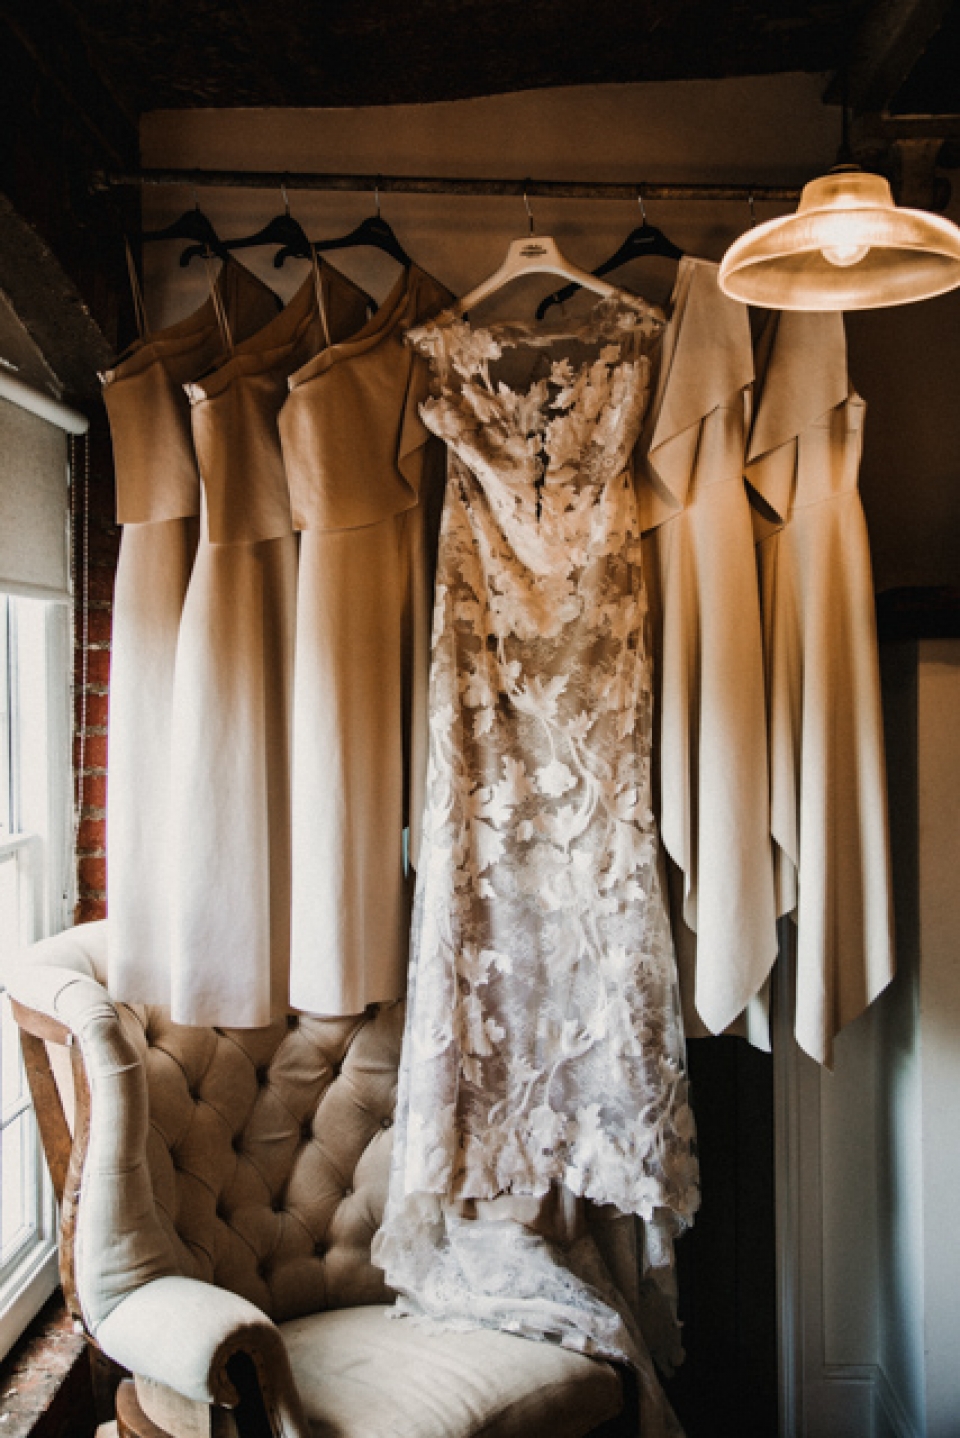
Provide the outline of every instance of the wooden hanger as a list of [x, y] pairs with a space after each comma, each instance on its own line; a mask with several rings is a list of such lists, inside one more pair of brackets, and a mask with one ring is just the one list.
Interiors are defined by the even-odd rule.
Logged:
[[[603, 276], [635, 259], [656, 256], [679, 260], [684, 252], [666, 237], [662, 230], [648, 223], [642, 195], [638, 191], [638, 201], [641, 210], [642, 224], [630, 232], [618, 249], [592, 272], [597, 276]], [[536, 314], [537, 320], [542, 320], [553, 305], [566, 302], [575, 294], [577, 285], [569, 284], [546, 297], [537, 308]]]
[[504, 260], [498, 269], [457, 301], [453, 309], [454, 314], [461, 315], [473, 309], [490, 295], [515, 279], [527, 274], [547, 272], [558, 275], [577, 286], [586, 288], [606, 298], [617, 293], [616, 287], [575, 265], [563, 255], [553, 237], [535, 234], [532, 211], [526, 193], [523, 194], [529, 225], [529, 235], [510, 243]]

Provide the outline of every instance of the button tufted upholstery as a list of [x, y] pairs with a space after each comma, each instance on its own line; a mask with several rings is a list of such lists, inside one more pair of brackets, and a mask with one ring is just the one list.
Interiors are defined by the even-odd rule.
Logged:
[[[392, 1298], [369, 1254], [385, 1201], [404, 1006], [382, 1005], [354, 1018], [331, 1020], [292, 1015], [266, 1029], [242, 1030], [181, 1027], [162, 1009], [114, 1004], [105, 988], [106, 924], [90, 924], [34, 947], [5, 979], [27, 1042], [53, 1038], [73, 1044], [81, 1059], [74, 1069], [83, 1102], [64, 1197], [63, 1278], [89, 1333], [110, 1356], [137, 1375], [137, 1398], [162, 1431], [209, 1431], [208, 1404], [234, 1406], [238, 1400], [233, 1362], [238, 1353], [251, 1357], [276, 1438], [377, 1438], [380, 1432], [403, 1438], [501, 1438], [520, 1433], [576, 1438], [620, 1412], [623, 1391], [609, 1364], [498, 1333], [429, 1335], [410, 1322], [388, 1322], [383, 1307]], [[29, 1069], [39, 1112], [47, 1103], [34, 1052]], [[45, 1144], [51, 1156], [50, 1127], [40, 1112]]]
[[119, 1008], [121, 1025], [146, 1071], [151, 1106], [147, 1157], [158, 1214], [183, 1273], [240, 1293], [279, 1322], [323, 1309], [382, 1302], [387, 1298], [382, 1272], [370, 1263], [370, 1241], [381, 1219], [390, 1151], [389, 1126], [394, 1105], [403, 1007], [395, 1005], [347, 1020], [301, 1019], [259, 1030], [185, 1028], [170, 1022], [165, 1010]]

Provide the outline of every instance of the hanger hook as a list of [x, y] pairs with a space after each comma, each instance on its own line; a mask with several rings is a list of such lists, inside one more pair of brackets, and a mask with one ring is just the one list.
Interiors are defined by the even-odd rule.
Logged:
[[754, 197], [752, 190], [748, 192], [748, 202], [751, 218], [751, 225], [755, 227], [757, 224], [757, 220]]
[[[202, 242], [202, 256], [205, 261], [209, 261], [213, 256], [209, 235], [204, 235]], [[201, 214], [199, 203], [198, 190], [196, 186], [191, 186], [194, 199], [194, 209], [198, 216]], [[202, 228], [206, 229], [206, 225]]]
[[637, 199], [640, 210], [642, 222], [645, 226], [647, 223], [647, 214], [643, 197], [642, 186], [638, 184], [637, 189]]
[[377, 219], [381, 219], [380, 188], [381, 177], [378, 173], [375, 180], [375, 206]]
[[289, 216], [290, 212], [290, 206], [285, 176], [282, 176], [280, 184], [280, 189], [286, 215]]
[[529, 235], [533, 236], [535, 231], [533, 214], [528, 195], [525, 183], [523, 193], [523, 198], [529, 225]]

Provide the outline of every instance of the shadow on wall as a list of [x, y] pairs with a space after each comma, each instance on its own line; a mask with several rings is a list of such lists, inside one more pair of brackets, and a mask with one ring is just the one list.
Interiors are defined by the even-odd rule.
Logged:
[[870, 535], [876, 590], [910, 586], [960, 585], [960, 405], [957, 401], [957, 376], [960, 371], [960, 289], [933, 300], [889, 309], [851, 313], [847, 320], [851, 380], [868, 403], [860, 487]]

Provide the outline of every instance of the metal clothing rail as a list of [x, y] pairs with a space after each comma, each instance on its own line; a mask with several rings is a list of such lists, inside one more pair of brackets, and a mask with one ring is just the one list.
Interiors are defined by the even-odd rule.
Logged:
[[181, 186], [187, 188], [237, 188], [329, 191], [492, 196], [536, 197], [565, 199], [590, 199], [659, 201], [686, 200], [759, 202], [764, 201], [796, 202], [801, 187], [713, 183], [571, 181], [450, 177], [312, 172], [187, 169], [144, 169], [137, 171], [96, 171], [92, 181], [96, 191], [122, 186]]

